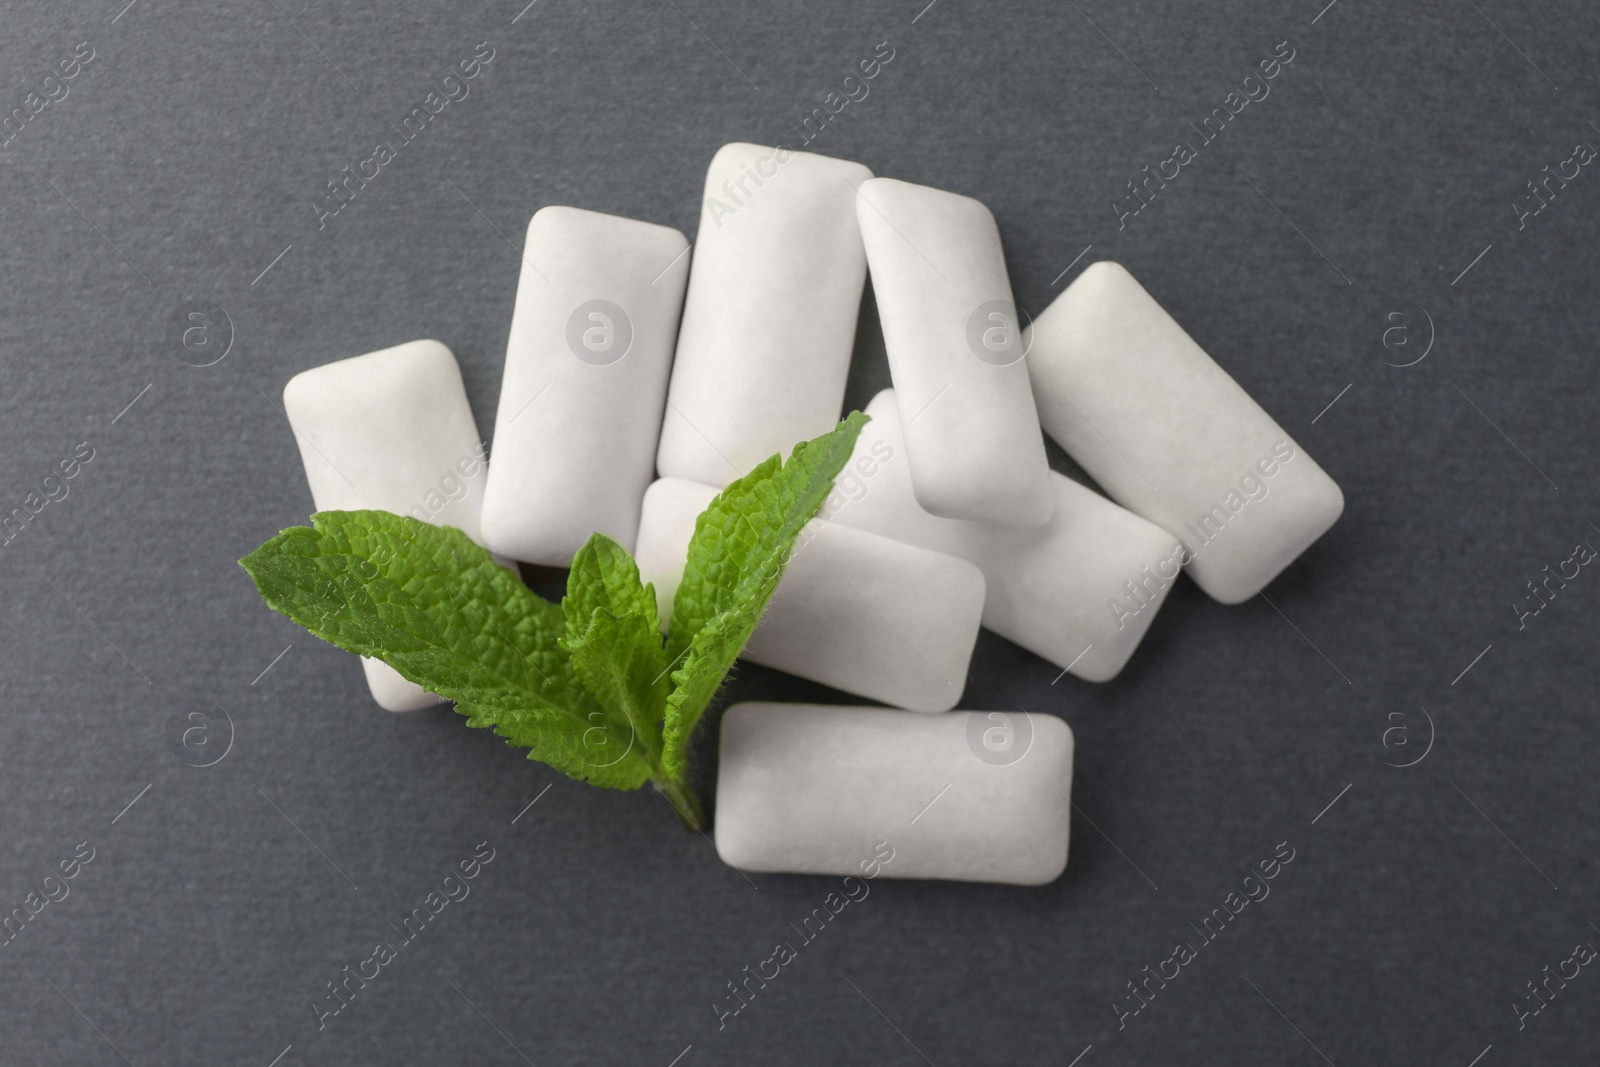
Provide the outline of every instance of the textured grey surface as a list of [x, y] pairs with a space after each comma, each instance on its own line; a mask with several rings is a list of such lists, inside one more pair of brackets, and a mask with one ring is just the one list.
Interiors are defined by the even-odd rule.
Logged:
[[[1586, 968], [1520, 1029], [1514, 1002], [1596, 931], [1597, 575], [1588, 567], [1520, 631], [1512, 601], [1595, 530], [1597, 195], [1591, 166], [1518, 230], [1525, 183], [1599, 139], [1593, 5], [1573, 2], [1068, 4], [872, 3], [395, 3], [358, 8], [300, 1], [6, 4], [0, 90], [13, 108], [85, 39], [95, 58], [0, 150], [0, 504], [9, 513], [82, 441], [95, 456], [0, 555], [0, 905], [9, 915], [84, 840], [95, 858], [0, 951], [0, 1063], [99, 1063], [390, 1064], [1008, 1063], [1472, 1063], [1580, 1063], [1600, 1021], [1600, 978]], [[1121, 679], [1092, 688], [985, 634], [964, 704], [1062, 715], [1077, 733], [1077, 818], [1067, 874], [1045, 889], [880, 881], [719, 1033], [711, 1004], [832, 888], [827, 878], [740, 876], [651, 796], [605, 793], [567, 780], [440, 712], [390, 717], [371, 706], [355, 662], [263, 608], [234, 559], [310, 508], [277, 393], [295, 371], [425, 335], [456, 350], [484, 433], [489, 433], [526, 219], [544, 203], [574, 204], [694, 229], [704, 165], [725, 140], [778, 141], [886, 39], [895, 58], [811, 147], [985, 200], [1000, 220], [1019, 301], [1038, 310], [1092, 258], [1120, 259], [1342, 484], [1344, 520], [1258, 600], [1230, 610], [1180, 586]], [[319, 231], [313, 201], [484, 40], [493, 61], [357, 199]], [[310, 1005], [485, 840], [496, 858], [325, 1030]], [[1295, 60], [1120, 231], [1112, 201], [1287, 39]], [[1120, 1031], [1116, 1001], [1283, 841], [1296, 859]], [[168, 320], [203, 301], [226, 309], [235, 337], [221, 363], [185, 366]], [[742, 668], [734, 697], [838, 699], [768, 671]], [[885, 375], [868, 325], [851, 397], [863, 404]], [[698, 748], [701, 785], [710, 785], [716, 744], [707, 729]]]

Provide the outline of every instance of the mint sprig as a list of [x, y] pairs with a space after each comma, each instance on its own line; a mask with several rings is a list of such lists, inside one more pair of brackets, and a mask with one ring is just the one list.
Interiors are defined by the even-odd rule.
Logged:
[[666, 642], [662, 640], [655, 595], [626, 551], [604, 535], [593, 535], [575, 557], [561, 605], [541, 599], [461, 531], [381, 511], [319, 512], [309, 527], [289, 527], [240, 560], [267, 605], [339, 648], [382, 660], [410, 681], [453, 701], [469, 726], [491, 728], [510, 744], [573, 778], [608, 788], [634, 789], [653, 781], [692, 828], [705, 826], [703, 808], [687, 785], [687, 743], [764, 611], [803, 528], [825, 498], [868, 418], [857, 411], [824, 436], [797, 446], [786, 465], [775, 455], [726, 488], [698, 518]]

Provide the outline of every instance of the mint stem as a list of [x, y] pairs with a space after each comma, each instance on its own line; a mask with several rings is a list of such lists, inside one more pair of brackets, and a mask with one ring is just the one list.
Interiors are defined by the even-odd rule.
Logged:
[[654, 784], [673, 806], [687, 829], [703, 832], [707, 825], [706, 815], [699, 799], [691, 788], [685, 782], [671, 779], [663, 780], [655, 779]]

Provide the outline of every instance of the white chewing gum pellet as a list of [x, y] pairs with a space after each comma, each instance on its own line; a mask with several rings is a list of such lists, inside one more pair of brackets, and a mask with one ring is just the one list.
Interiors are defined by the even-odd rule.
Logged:
[[898, 710], [793, 704], [745, 703], [730, 708], [723, 717], [715, 814], [715, 844], [724, 863], [748, 871], [917, 878], [1037, 885], [1057, 879], [1067, 862], [1074, 744], [1072, 732], [1060, 718], [1020, 711], [996, 712], [962, 711], [940, 716], [919, 716]]
[[983, 625], [1086, 681], [1101, 682], [1115, 678], [1139, 644], [1177, 578], [1184, 553], [1180, 542], [1170, 533], [1059, 473], [1050, 472], [1056, 510], [1044, 526], [1026, 529], [994, 523], [942, 519], [925, 513], [914, 498], [893, 390], [883, 390], [865, 409], [870, 418], [820, 514], [829, 520], [969, 560], [981, 569], [986, 579]]
[[[469, 406], [457, 362], [449, 349], [437, 341], [421, 340], [310, 369], [293, 377], [283, 389], [284, 408], [298, 444], [316, 510], [383, 510], [457, 528], [481, 543], [479, 516], [483, 498], [485, 448]], [[434, 705], [443, 699], [410, 682], [379, 660], [361, 660], [375, 701], [387, 711], [412, 711]]]
[[794, 444], [830, 431], [839, 420], [866, 270], [854, 205], [855, 189], [872, 174], [861, 164], [785, 149], [737, 143], [721, 147], [710, 164], [657, 461], [659, 473], [723, 487], [775, 453], [787, 456]]
[[1335, 523], [1345, 506], [1341, 490], [1296, 442], [1207, 354], [1120, 264], [1100, 261], [1087, 268], [1032, 324], [1028, 362], [1040, 416], [1045, 430], [1120, 504], [1178, 535], [1188, 550], [1187, 570], [1198, 585], [1217, 601], [1230, 605], [1253, 597]]
[[876, 178], [861, 185], [857, 209], [893, 381], [899, 401], [916, 498], [927, 512], [943, 517], [1038, 527], [1050, 517], [1052, 504], [1046, 455], [1026, 371], [1016, 313], [995, 220], [985, 205], [968, 197], [891, 179]]
[[688, 270], [687, 241], [677, 229], [569, 207], [546, 207], [534, 215], [528, 227], [496, 421], [492, 463], [484, 493], [482, 527], [486, 544], [499, 553], [540, 565], [565, 567], [594, 532], [604, 533], [631, 551], [642, 495], [652, 479], [662, 415]]
[[[767, 610], [742, 655], [746, 659], [864, 697], [921, 712], [943, 712], [955, 706], [962, 692], [983, 609], [984, 581], [979, 569], [966, 561], [857, 530], [814, 520], [806, 527]], [[643, 580], [655, 584], [661, 617], [668, 621], [697, 517], [717, 494], [716, 488], [680, 479], [662, 479], [651, 486], [644, 501], [636, 555]]]

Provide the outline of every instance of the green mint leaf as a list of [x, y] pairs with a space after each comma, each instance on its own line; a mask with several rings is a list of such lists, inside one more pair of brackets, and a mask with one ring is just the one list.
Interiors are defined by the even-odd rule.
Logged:
[[731, 614], [714, 620], [696, 632], [683, 656], [682, 664], [672, 675], [674, 687], [668, 698], [663, 730], [662, 768], [669, 777], [681, 778], [687, 774], [687, 746], [696, 726], [759, 621], [759, 614], [754, 610], [738, 615]]
[[569, 573], [568, 592], [562, 606], [566, 619], [566, 636], [560, 641], [580, 679], [592, 695], [614, 715], [614, 735], [641, 750], [653, 766], [659, 759], [662, 723], [670, 684], [653, 587], [641, 583], [636, 564], [624, 549], [606, 536], [595, 533], [576, 555]]
[[312, 515], [312, 526], [288, 528], [240, 561], [268, 605], [322, 638], [348, 651], [380, 659], [410, 680], [453, 701], [472, 727], [491, 727], [508, 742], [569, 776], [609, 788], [636, 789], [651, 776], [652, 764], [611, 727], [612, 719], [581, 681], [560, 641], [566, 629], [562, 608], [540, 598], [460, 531], [380, 511], [331, 512]]
[[567, 634], [569, 638], [581, 637], [595, 610], [603, 609], [618, 617], [633, 612], [644, 615], [659, 629], [656, 597], [652, 586], [643, 584], [635, 561], [621, 546], [607, 536], [598, 533], [591, 536], [574, 558], [569, 572], [566, 596], [561, 604], [567, 618]]
[[801, 531], [823, 503], [868, 417], [854, 411], [831, 432], [796, 446], [786, 465], [775, 455], [723, 490], [697, 519], [682, 580], [676, 593], [665, 655], [676, 665], [663, 728], [662, 770], [678, 779], [685, 774], [687, 745], [694, 728], [759, 621], [779, 581]]

